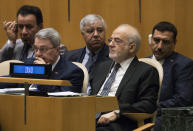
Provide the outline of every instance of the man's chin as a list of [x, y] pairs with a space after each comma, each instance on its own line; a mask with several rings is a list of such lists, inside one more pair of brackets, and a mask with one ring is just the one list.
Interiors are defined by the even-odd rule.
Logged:
[[103, 45], [99, 44], [93, 44], [91, 47], [92, 49], [96, 51], [100, 49]]
[[163, 56], [158, 55], [154, 55], [155, 57], [158, 61], [164, 58], [163, 57]]
[[33, 42], [30, 41], [25, 39], [22, 39], [22, 42], [25, 44], [31, 45]]

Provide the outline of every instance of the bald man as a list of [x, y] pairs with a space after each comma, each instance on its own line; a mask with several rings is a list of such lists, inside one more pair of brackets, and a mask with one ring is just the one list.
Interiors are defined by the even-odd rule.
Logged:
[[119, 106], [119, 110], [109, 112], [101, 113], [98, 119], [96, 131], [129, 131], [137, 127], [137, 123], [128, 118], [123, 115], [123, 113], [138, 112], [153, 113], [156, 109], [156, 103], [159, 85], [159, 77], [157, 72], [155, 68], [145, 63], [138, 61], [136, 54], [139, 49], [140, 45], [141, 38], [137, 30], [133, 27], [129, 25], [125, 24], [117, 27], [113, 32], [109, 40], [109, 57], [113, 60], [104, 62], [96, 69], [95, 75], [91, 81], [91, 94], [93, 95], [112, 96], [116, 96], [118, 101]]

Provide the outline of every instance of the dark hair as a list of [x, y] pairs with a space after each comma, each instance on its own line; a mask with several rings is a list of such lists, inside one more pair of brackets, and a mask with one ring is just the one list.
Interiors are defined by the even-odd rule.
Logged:
[[155, 30], [157, 30], [161, 32], [163, 32], [168, 31], [173, 33], [173, 39], [175, 43], [176, 41], [177, 33], [177, 29], [176, 28], [172, 23], [164, 21], [163, 21], [161, 22], [160, 22], [153, 27], [152, 34], [153, 35]]
[[37, 25], [39, 25], [43, 23], [43, 18], [42, 13], [39, 7], [29, 5], [25, 5], [21, 7], [18, 11], [16, 16], [18, 17], [19, 14], [23, 16], [25, 16], [31, 14], [35, 16], [36, 18]]

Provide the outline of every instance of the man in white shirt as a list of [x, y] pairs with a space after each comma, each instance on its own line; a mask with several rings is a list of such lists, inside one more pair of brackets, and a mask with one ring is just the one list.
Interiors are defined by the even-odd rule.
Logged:
[[133, 27], [129, 25], [125, 24], [117, 27], [113, 32], [109, 41], [109, 57], [113, 60], [106, 61], [100, 64], [96, 69], [95, 74], [91, 80], [91, 95], [97, 95], [116, 96], [118, 101], [119, 106], [119, 110], [108, 112], [102, 113], [97, 122], [97, 126], [96, 131], [128, 131], [133, 129], [137, 127], [137, 123], [128, 118], [123, 115], [123, 113], [134, 112], [142, 112], [151, 113], [156, 110], [156, 103], [159, 85], [159, 77], [156, 69], [149, 65], [142, 62], [139, 62], [136, 56], [137, 51], [139, 50], [141, 38], [137, 30]]

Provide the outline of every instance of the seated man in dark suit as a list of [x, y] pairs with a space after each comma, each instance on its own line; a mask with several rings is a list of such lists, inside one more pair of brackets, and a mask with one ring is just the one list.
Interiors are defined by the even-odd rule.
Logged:
[[97, 122], [97, 126], [96, 131], [129, 131], [137, 127], [137, 123], [128, 118], [123, 115], [123, 113], [133, 112], [137, 112], [152, 113], [156, 110], [156, 103], [159, 86], [159, 78], [157, 70], [153, 67], [145, 63], [138, 61], [136, 54], [139, 49], [140, 45], [141, 38], [137, 30], [133, 27], [129, 25], [125, 24], [116, 28], [112, 34], [109, 40], [109, 50], [110, 48], [109, 57], [113, 60], [106, 61], [100, 64], [95, 70], [95, 74], [91, 80], [91, 94], [93, 95], [112, 96], [116, 96], [118, 101], [119, 106], [119, 110], [103, 113], [99, 117]]
[[72, 84], [72, 86], [68, 87], [67, 86], [63, 87], [51, 86], [52, 87], [45, 86], [48, 88], [45, 88], [41, 86], [39, 86], [38, 90], [45, 90], [49, 92], [68, 91], [77, 92], [81, 92], [81, 90], [83, 82], [84, 75], [82, 70], [78, 67], [72, 63], [64, 59], [63, 56], [61, 56], [59, 52], [60, 50], [60, 37], [58, 33], [54, 29], [50, 28], [40, 30], [37, 34], [36, 32], [34, 44], [35, 60], [32, 62], [35, 64], [51, 64], [52, 66], [52, 73], [50, 79], [54, 79], [69, 80]]
[[69, 80], [72, 84], [72, 86], [50, 86], [44, 85], [46, 86], [40, 85], [31, 85], [33, 86], [37, 86], [38, 91], [43, 92], [57, 92], [64, 91], [81, 92], [81, 90], [83, 83], [84, 75], [82, 70], [78, 67], [72, 63], [63, 58], [63, 56], [59, 54], [60, 46], [60, 37], [57, 31], [51, 28], [45, 28], [47, 29], [43, 29], [36, 33], [33, 47], [35, 55], [36, 56], [26, 60], [25, 63], [32, 64], [32, 63], [37, 64], [51, 64], [52, 66], [52, 72], [50, 78], [50, 79], [65, 80]]
[[89, 73], [89, 77], [92, 78], [92, 72], [96, 66], [103, 62], [104, 61], [109, 60], [109, 49], [105, 42], [106, 24], [104, 20], [101, 16], [93, 14], [90, 14], [86, 16], [80, 21], [80, 27], [81, 33], [85, 41], [86, 45], [86, 47], [79, 49], [73, 50], [66, 53], [65, 55], [67, 59], [73, 62], [74, 61], [79, 62], [86, 66], [86, 69], [87, 67]]
[[158, 115], [156, 121], [155, 131], [161, 131], [161, 108], [182, 107], [188, 106], [192, 106], [193, 104], [193, 60], [178, 53], [174, 51], [176, 43], [177, 31], [176, 27], [172, 24], [168, 22], [160, 22], [153, 27], [152, 36], [150, 43], [150, 47], [152, 51], [153, 55], [152, 58], [155, 59], [161, 63], [163, 67], [164, 73], [164, 77], [162, 83], [160, 98], [159, 106], [158, 111]]

